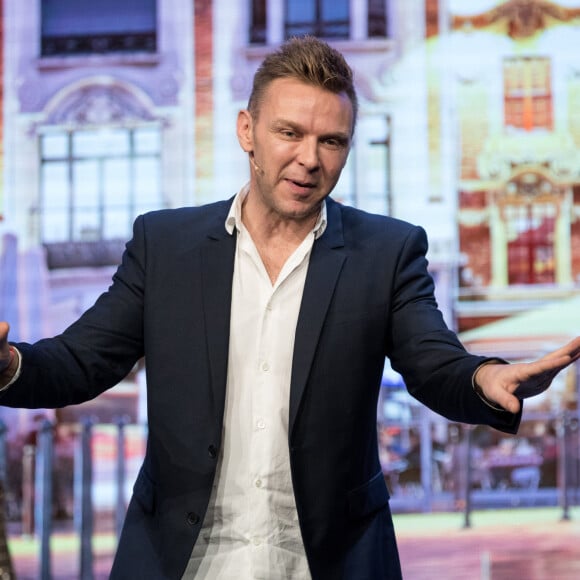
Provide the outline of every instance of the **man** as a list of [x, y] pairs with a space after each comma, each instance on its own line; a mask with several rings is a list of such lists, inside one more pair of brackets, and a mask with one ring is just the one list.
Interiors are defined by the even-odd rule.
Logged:
[[42, 407], [69, 405], [90, 399], [120, 381], [140, 357], [146, 356], [149, 435], [145, 460], [136, 482], [113, 567], [111, 578], [295, 578], [372, 580], [400, 578], [401, 573], [385, 484], [377, 453], [376, 408], [385, 355], [403, 376], [412, 395], [451, 420], [487, 424], [506, 432], [516, 432], [521, 414], [521, 399], [545, 390], [555, 374], [580, 356], [580, 338], [535, 363], [509, 365], [468, 354], [445, 326], [436, 304], [425, 257], [427, 242], [422, 228], [339, 205], [328, 197], [346, 161], [355, 125], [357, 104], [351, 71], [341, 55], [319, 40], [307, 38], [291, 40], [266, 59], [256, 74], [248, 108], [238, 114], [237, 132], [241, 148], [249, 155], [250, 181], [234, 199], [200, 207], [156, 212], [139, 217], [112, 285], [90, 310], [60, 336], [33, 344], [7, 344], [7, 324], [0, 326], [0, 371], [5, 389], [0, 400], [3, 405]]

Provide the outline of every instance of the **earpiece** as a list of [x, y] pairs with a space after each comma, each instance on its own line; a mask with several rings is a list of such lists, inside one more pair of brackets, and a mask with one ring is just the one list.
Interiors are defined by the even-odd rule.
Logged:
[[261, 167], [255, 160], [255, 156], [253, 150], [249, 152], [250, 159], [255, 170], [258, 174], [264, 174], [264, 170]]

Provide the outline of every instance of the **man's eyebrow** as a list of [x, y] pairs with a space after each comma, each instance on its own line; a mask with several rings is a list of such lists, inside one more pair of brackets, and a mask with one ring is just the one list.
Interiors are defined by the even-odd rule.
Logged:
[[299, 131], [302, 131], [300, 125], [292, 121], [282, 118], [278, 118], [271, 122], [271, 127], [275, 129], [288, 128]]
[[[271, 124], [271, 129], [277, 129], [288, 128], [294, 131], [299, 133], [303, 133], [304, 129], [298, 123], [282, 118], [274, 120]], [[338, 131], [339, 132], [333, 132], [321, 135], [320, 139], [324, 140], [331, 139], [335, 139], [342, 143], [347, 143], [350, 141], [351, 137], [350, 133]]]

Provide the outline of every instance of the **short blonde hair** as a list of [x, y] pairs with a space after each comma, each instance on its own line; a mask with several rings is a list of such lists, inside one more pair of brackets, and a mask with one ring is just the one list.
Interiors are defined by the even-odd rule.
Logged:
[[313, 36], [293, 37], [280, 46], [280, 48], [266, 57], [254, 75], [252, 91], [249, 98], [248, 109], [253, 118], [257, 119], [262, 98], [266, 89], [271, 82], [280, 78], [292, 78], [314, 86], [320, 87], [336, 94], [345, 92], [352, 104], [353, 114], [353, 134], [358, 110], [358, 101], [355, 89], [352, 70], [341, 53], [323, 41]]

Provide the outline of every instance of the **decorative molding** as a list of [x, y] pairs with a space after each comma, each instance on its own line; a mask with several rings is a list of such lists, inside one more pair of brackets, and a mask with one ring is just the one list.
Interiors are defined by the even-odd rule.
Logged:
[[52, 107], [50, 107], [43, 125], [70, 125], [74, 126], [120, 124], [129, 124], [139, 122], [156, 120], [150, 110], [133, 94], [121, 85], [112, 83], [96, 83], [87, 85], [69, 92]]
[[546, 134], [540, 132], [536, 135], [526, 134], [524, 140], [521, 133], [511, 137], [489, 138], [477, 160], [478, 173], [481, 179], [496, 182], [508, 181], [514, 173], [524, 167], [533, 168], [547, 172], [555, 183], [563, 184], [574, 182], [580, 178], [580, 153], [569, 135], [555, 134]]
[[452, 16], [452, 29], [469, 28], [479, 29], [498, 24], [505, 24], [507, 35], [514, 39], [521, 39], [530, 37], [547, 28], [551, 19], [561, 22], [567, 22], [580, 17], [580, 8], [568, 8], [560, 6], [556, 3], [545, 0], [509, 0], [499, 6], [479, 14], [466, 16], [456, 15]]

